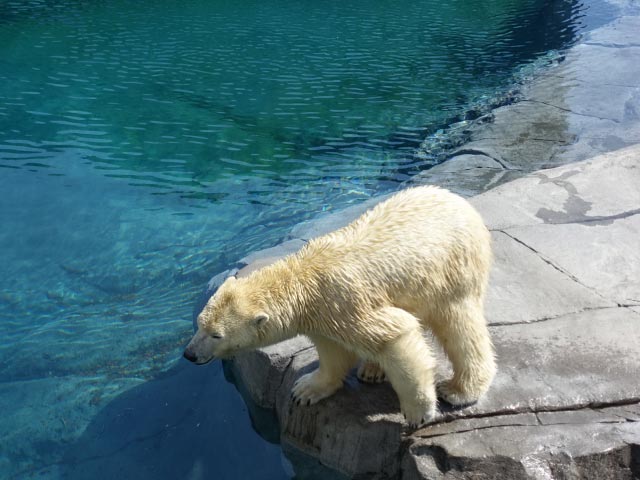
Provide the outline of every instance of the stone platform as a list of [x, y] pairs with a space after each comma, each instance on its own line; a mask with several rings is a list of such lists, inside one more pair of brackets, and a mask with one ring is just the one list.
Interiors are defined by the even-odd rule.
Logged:
[[[317, 366], [317, 352], [303, 336], [235, 358], [232, 368], [243, 386], [247, 400], [262, 407], [275, 408], [285, 452], [303, 452], [347, 476], [359, 478], [638, 478], [640, 472], [640, 145], [557, 168], [535, 172], [470, 199], [492, 231], [495, 258], [488, 295], [486, 311], [497, 352], [499, 372], [488, 395], [470, 409], [452, 410], [443, 405], [436, 423], [417, 430], [409, 428], [402, 419], [396, 395], [389, 385], [360, 385], [353, 372], [337, 395], [310, 407], [292, 405], [289, 394], [295, 379]], [[241, 262], [239, 276], [298, 249], [306, 239], [334, 229], [353, 219], [367, 206], [359, 206], [294, 229], [294, 238], [274, 248], [252, 254]], [[439, 378], [451, 374], [448, 363], [434, 342], [439, 355]], [[224, 272], [210, 284], [211, 289], [225, 276]]]

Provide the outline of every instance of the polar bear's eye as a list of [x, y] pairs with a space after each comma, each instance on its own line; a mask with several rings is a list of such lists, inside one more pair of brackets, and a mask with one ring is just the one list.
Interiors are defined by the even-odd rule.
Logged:
[[223, 335], [222, 335], [218, 333], [213, 333], [209, 335], [211, 336], [211, 337], [215, 339], [219, 339], [223, 338]]

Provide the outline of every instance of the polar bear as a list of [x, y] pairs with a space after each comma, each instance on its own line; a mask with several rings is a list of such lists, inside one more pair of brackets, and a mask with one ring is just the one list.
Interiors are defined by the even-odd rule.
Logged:
[[199, 328], [184, 352], [185, 357], [200, 365], [216, 358], [227, 358], [240, 351], [269, 345], [300, 334], [308, 336], [316, 347], [319, 357], [318, 369], [298, 379], [291, 394], [298, 404], [314, 404], [340, 389], [347, 372], [361, 360], [358, 376], [363, 380], [378, 381], [386, 376], [399, 397], [401, 409], [410, 425], [417, 426], [434, 418], [437, 403], [433, 355], [422, 334], [429, 329], [441, 344], [453, 367], [454, 377], [438, 386], [440, 398], [453, 405], [472, 404], [487, 390], [496, 372], [493, 348], [483, 313], [483, 302], [492, 257], [490, 235], [480, 216], [466, 200], [446, 190], [431, 185], [404, 190], [380, 203], [344, 228], [311, 240], [299, 251], [242, 278], [229, 277], [210, 299], [197, 319]]

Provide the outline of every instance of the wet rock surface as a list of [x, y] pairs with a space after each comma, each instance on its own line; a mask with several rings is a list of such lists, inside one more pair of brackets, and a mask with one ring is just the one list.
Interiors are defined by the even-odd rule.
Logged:
[[[317, 354], [308, 340], [302, 337], [237, 357], [231, 365], [248, 403], [275, 409], [283, 448], [296, 467], [297, 458], [313, 458], [338, 472], [335, 477], [426, 479], [502, 478], [519, 479], [586, 478], [640, 478], [640, 247], [640, 43], [640, 18], [635, 11], [594, 32], [522, 92], [524, 101], [498, 109], [490, 120], [473, 127], [470, 140], [445, 163], [419, 175], [406, 184], [439, 184], [471, 198], [492, 232], [495, 260], [485, 309], [498, 355], [499, 372], [490, 391], [479, 403], [465, 409], [451, 409], [442, 403], [435, 423], [414, 431], [403, 422], [396, 396], [388, 383], [367, 386], [358, 382], [353, 371], [337, 394], [311, 407], [292, 405], [289, 391], [297, 378], [317, 367]], [[225, 272], [210, 284], [210, 291], [231, 272], [243, 275], [299, 248], [307, 240], [345, 225], [382, 198], [296, 226], [283, 245], [245, 258], [234, 271]], [[435, 343], [439, 379], [450, 375], [449, 363]], [[298, 468], [310, 477], [325, 478], [328, 473], [316, 474], [305, 459]]]
[[408, 184], [439, 184], [466, 196], [482, 192], [529, 172], [587, 159], [599, 154], [623, 148], [640, 142], [640, 44], [637, 33], [640, 29], [640, 17], [635, 6], [627, 6], [622, 8], [626, 13], [611, 24], [591, 32], [582, 43], [568, 51], [561, 61], [550, 67], [534, 81], [523, 86], [518, 102], [495, 109], [488, 118], [471, 126], [468, 142], [452, 153], [448, 161], [412, 178]]

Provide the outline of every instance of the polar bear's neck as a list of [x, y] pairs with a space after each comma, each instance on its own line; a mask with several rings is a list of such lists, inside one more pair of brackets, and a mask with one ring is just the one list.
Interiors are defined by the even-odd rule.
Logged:
[[272, 320], [278, 325], [278, 332], [272, 332], [276, 335], [275, 342], [301, 334], [308, 333], [305, 320], [308, 316], [309, 302], [318, 295], [313, 286], [318, 284], [316, 278], [318, 272], [303, 267], [298, 256], [294, 255], [278, 261], [253, 273], [247, 280], [251, 282], [251, 291], [259, 293], [259, 302], [264, 306]]

